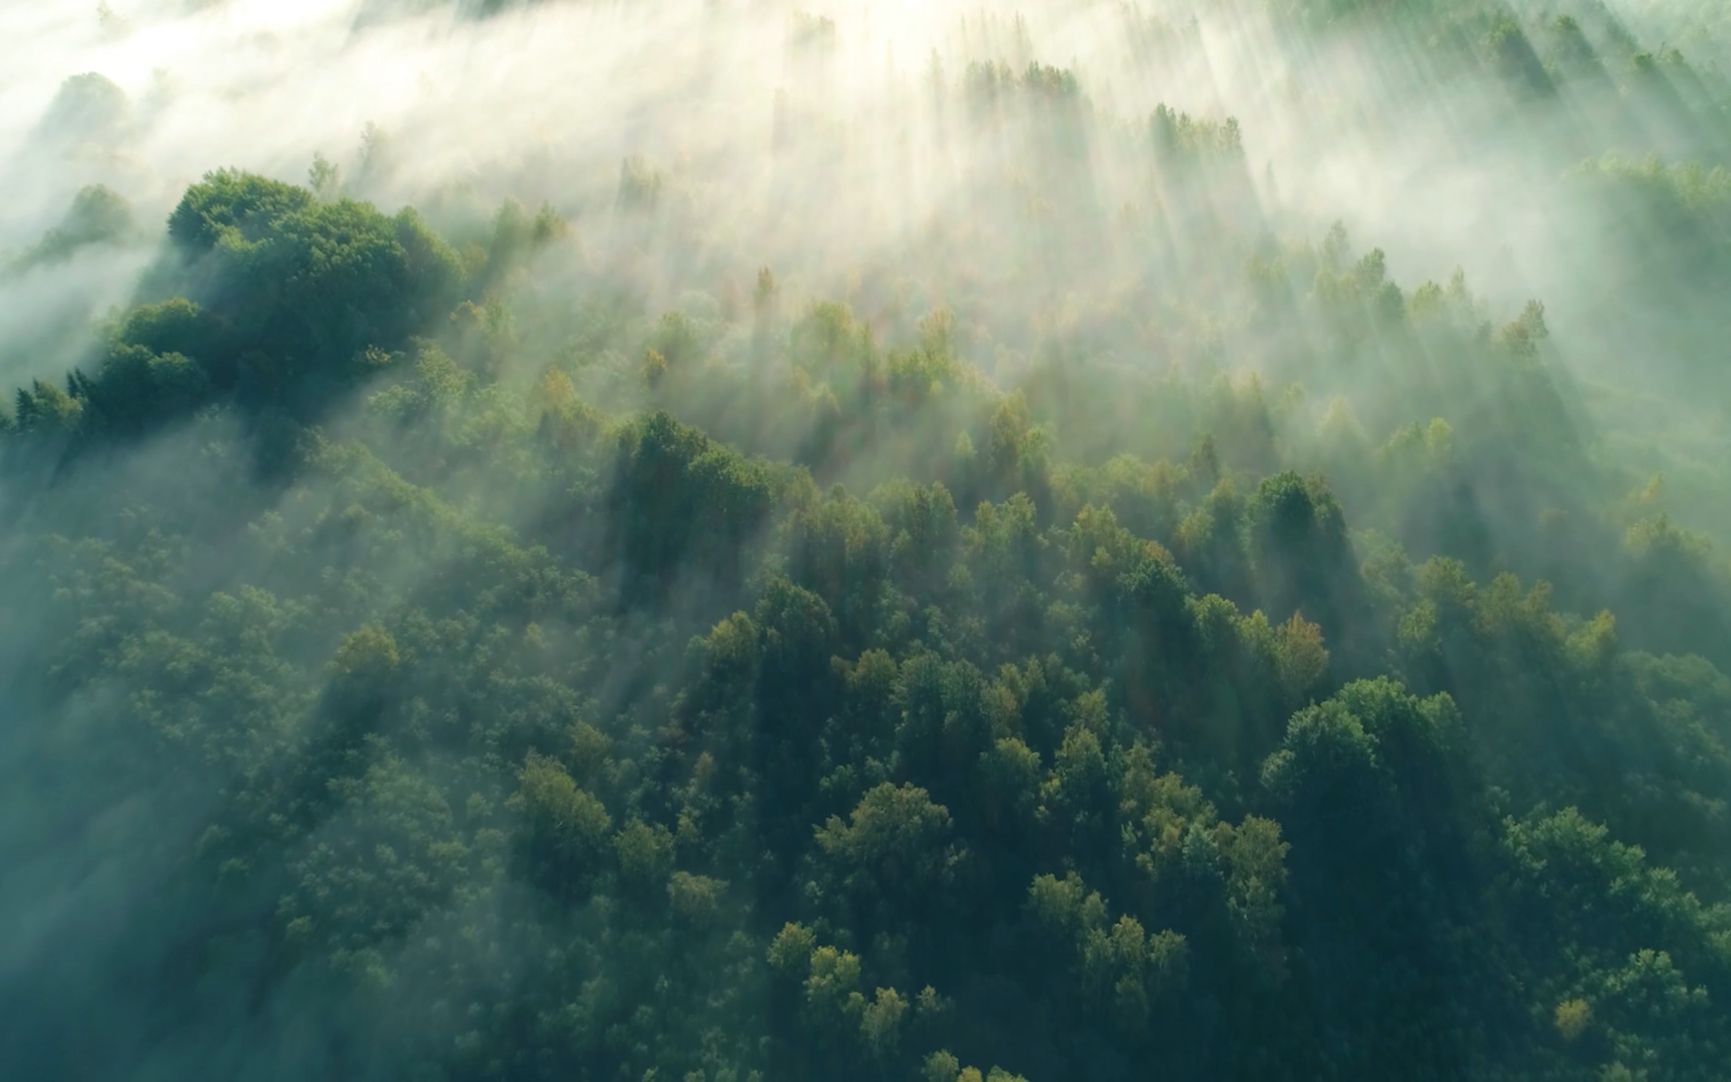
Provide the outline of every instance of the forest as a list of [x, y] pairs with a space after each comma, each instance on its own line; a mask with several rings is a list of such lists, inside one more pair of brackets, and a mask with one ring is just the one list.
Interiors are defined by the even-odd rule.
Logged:
[[16, 60], [0, 83], [0, 643], [0, 1076], [24, 1079], [578, 1079], [617, 1082], [1449, 1079], [1721, 1082], [1731, 1073], [1731, 9], [1711, 0], [931, 0], [539, 0], [116, 0], [0, 12]]

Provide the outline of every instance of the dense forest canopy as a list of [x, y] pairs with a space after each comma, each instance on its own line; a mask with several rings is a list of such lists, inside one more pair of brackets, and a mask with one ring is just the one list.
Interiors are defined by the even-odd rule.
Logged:
[[8, 7], [0, 29], [20, 54], [0, 77], [0, 616], [0, 975], [6, 1077], [746, 1080], [1351, 1079], [1719, 1080], [1731, 1073], [1731, 49], [1731, 16], [1707, 0], [1164, 0], [1020, 4], [387, 0], [116, 0]]

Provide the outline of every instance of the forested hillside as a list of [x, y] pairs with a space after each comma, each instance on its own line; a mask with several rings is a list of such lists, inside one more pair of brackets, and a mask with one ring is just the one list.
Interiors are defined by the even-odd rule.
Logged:
[[1722, 1080], [1731, 1075], [1731, 18], [1692, 0], [1336, 0], [968, 5], [334, 0], [284, 15], [247, 2], [114, 4], [0, 15], [0, 33], [43, 46], [0, 85], [9, 211], [0, 233], [0, 565], [1, 1075], [22, 1078], [786, 1080], [1357, 1079]]

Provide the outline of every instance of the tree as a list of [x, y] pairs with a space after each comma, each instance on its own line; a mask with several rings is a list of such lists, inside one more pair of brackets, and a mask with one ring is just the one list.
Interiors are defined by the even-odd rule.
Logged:
[[833, 816], [815, 832], [818, 847], [839, 872], [843, 888], [869, 904], [879, 901], [892, 905], [931, 905], [950, 880], [962, 853], [951, 841], [952, 821], [948, 809], [932, 801], [925, 789], [906, 784], [899, 786], [886, 782], [869, 789], [846, 819]]
[[1304, 478], [1286, 471], [1263, 481], [1247, 509], [1249, 548], [1267, 611], [1278, 616], [1302, 609], [1313, 614], [1325, 629], [1344, 626], [1357, 605], [1357, 569], [1340, 506], [1321, 478]]
[[602, 802], [579, 786], [557, 761], [531, 753], [520, 772], [517, 799], [529, 826], [529, 854], [536, 871], [552, 889], [568, 892], [598, 873], [612, 827], [612, 819]]
[[[264, 397], [316, 407], [330, 392], [331, 384], [356, 377], [355, 359], [370, 345], [391, 351], [453, 304], [461, 273], [457, 256], [409, 210], [388, 218], [370, 205], [344, 200], [320, 204], [308, 190], [236, 171], [218, 171], [188, 190], [169, 218], [169, 236], [181, 257], [188, 295], [229, 332], [204, 359], [215, 391], [239, 391], [244, 402], [258, 403]], [[249, 370], [237, 367], [232, 359], [246, 353], [257, 357]]]

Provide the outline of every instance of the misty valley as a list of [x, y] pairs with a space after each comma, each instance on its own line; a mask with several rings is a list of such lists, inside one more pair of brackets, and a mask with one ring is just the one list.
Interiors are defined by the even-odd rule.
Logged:
[[0, 1076], [19, 1079], [583, 1079], [642, 1082], [1444, 1079], [1724, 1082], [1731, 1065], [1731, 7], [1717, 0], [313, 0], [70, 0], [0, 9], [0, 878]]

